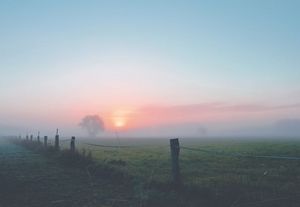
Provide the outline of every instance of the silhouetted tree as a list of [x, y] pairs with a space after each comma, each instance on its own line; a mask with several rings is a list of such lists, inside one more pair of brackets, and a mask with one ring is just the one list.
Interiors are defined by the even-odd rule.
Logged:
[[81, 121], [79, 125], [88, 132], [89, 136], [94, 137], [101, 132], [103, 132], [105, 130], [104, 123], [102, 119], [102, 118], [97, 115], [86, 115]]

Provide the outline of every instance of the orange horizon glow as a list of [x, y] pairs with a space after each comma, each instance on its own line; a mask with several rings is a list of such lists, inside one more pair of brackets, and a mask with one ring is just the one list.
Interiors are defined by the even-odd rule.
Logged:
[[110, 116], [110, 120], [111, 126], [107, 126], [110, 128], [115, 129], [123, 129], [125, 130], [131, 128], [130, 125], [130, 114], [133, 112], [130, 110], [118, 109], [120, 110], [114, 110]]
[[[206, 123], [206, 124], [218, 122], [237, 122], [237, 123], [245, 121], [250, 122], [255, 122], [255, 120], [276, 120], [286, 116], [292, 113], [298, 113], [298, 106], [294, 106], [284, 105], [280, 107], [266, 104], [240, 104], [212, 103], [181, 105], [165, 105], [161, 104], [153, 105], [128, 105], [130, 104], [118, 105], [114, 104], [108, 105], [89, 104], [89, 105], [78, 103], [80, 104], [67, 109], [69, 114], [63, 116], [63, 110], [60, 116], [50, 116], [56, 124], [57, 117], [59, 117], [59, 122], [72, 123], [77, 124], [81, 118], [88, 114], [97, 114], [104, 120], [106, 131], [132, 131], [151, 127], [185, 123]], [[37, 119], [41, 117], [36, 117]]]

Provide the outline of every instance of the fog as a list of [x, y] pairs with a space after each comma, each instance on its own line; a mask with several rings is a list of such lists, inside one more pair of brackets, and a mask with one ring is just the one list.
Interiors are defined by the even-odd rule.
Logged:
[[174, 124], [167, 124], [130, 129], [119, 129], [111, 130], [104, 127], [105, 123], [99, 116], [94, 115], [90, 116], [83, 118], [80, 124], [56, 126], [49, 127], [49, 125], [42, 126], [38, 128], [21, 126], [6, 125], [2, 123], [0, 126], [0, 135], [13, 135], [17, 136], [20, 135], [24, 136], [27, 134], [37, 135], [38, 131], [41, 131], [41, 135], [55, 136], [56, 127], [58, 127], [62, 136], [98, 137], [114, 137], [117, 130], [120, 137], [137, 137], [139, 138], [160, 137], [164, 138], [169, 137], [180, 137], [209, 138], [219, 137], [220, 138], [229, 138], [233, 137], [240, 138], [255, 138], [259, 137], [264, 138], [300, 138], [300, 119], [282, 119], [268, 123], [246, 124], [227, 122], [217, 122], [213, 123], [209, 122], [207, 123], [203, 122], [199, 123], [193, 122], [186, 122]]

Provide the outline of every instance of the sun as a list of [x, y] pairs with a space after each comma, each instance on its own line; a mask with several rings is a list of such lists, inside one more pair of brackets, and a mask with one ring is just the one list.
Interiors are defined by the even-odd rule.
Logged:
[[120, 128], [124, 129], [128, 127], [128, 123], [130, 120], [130, 114], [133, 113], [129, 110], [117, 110], [113, 111], [113, 112], [111, 117], [112, 125], [114, 128], [122, 129]]
[[114, 121], [114, 123], [115, 127], [119, 128], [123, 128], [126, 124], [125, 120], [124, 119], [119, 117], [120, 118], [116, 118]]

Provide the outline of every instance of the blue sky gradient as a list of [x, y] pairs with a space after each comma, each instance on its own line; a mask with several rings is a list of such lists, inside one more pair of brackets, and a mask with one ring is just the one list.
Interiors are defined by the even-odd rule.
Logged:
[[[0, 125], [27, 126], [40, 123], [44, 126], [57, 123], [74, 126], [84, 114], [105, 114], [109, 111], [128, 109], [137, 111], [147, 105], [158, 105], [165, 106], [202, 104], [200, 103], [249, 104], [274, 106], [300, 103], [300, 12], [300, 2], [295, 0], [211, 1], [133, 1], [77, 1], [39, 0], [17, 1], [2, 0], [0, 4], [0, 100]], [[300, 114], [299, 108], [278, 112], [267, 119], [274, 121], [285, 118], [298, 118]], [[191, 117], [191, 122], [199, 121]]]

